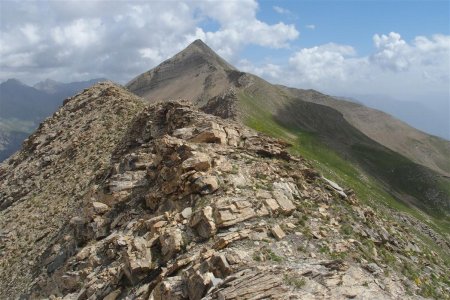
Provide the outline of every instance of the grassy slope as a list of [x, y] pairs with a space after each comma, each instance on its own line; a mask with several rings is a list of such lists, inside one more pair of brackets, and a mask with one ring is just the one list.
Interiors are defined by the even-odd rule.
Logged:
[[[256, 130], [281, 139], [285, 140], [293, 145], [290, 151], [301, 155], [313, 163], [315, 167], [319, 170], [327, 177], [345, 186], [354, 189], [360, 199], [375, 208], [384, 209], [379, 205], [382, 204], [390, 208], [410, 214], [427, 224], [439, 232], [446, 234], [450, 234], [450, 224], [448, 219], [427, 215], [414, 207], [405, 204], [396, 200], [393, 196], [388, 193], [383, 185], [372, 177], [366, 175], [354, 165], [326, 146], [313, 134], [281, 126], [271, 114], [258, 105], [258, 101], [255, 97], [242, 91], [238, 96], [243, 110], [250, 113], [245, 118], [246, 125]], [[386, 163], [383, 157], [378, 157], [382, 163]], [[356, 148], [356, 152], [362, 150]]]

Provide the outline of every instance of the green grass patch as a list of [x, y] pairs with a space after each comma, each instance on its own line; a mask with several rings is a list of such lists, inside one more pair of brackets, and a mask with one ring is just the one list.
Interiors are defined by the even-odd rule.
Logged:
[[[314, 133], [300, 131], [281, 126], [270, 113], [266, 111], [258, 104], [258, 100], [242, 91], [239, 96], [243, 110], [251, 113], [245, 117], [245, 124], [250, 127], [258, 131], [273, 137], [279, 138], [291, 144], [290, 150], [293, 155], [297, 154], [302, 156], [312, 163], [314, 167], [326, 177], [336, 182], [342, 186], [352, 188], [356, 193], [358, 197], [361, 201], [374, 207], [378, 207], [381, 204], [393, 209], [410, 214], [425, 223], [439, 232], [446, 234], [450, 234], [450, 221], [446, 218], [437, 218], [432, 215], [426, 215], [418, 209], [399, 201], [386, 191], [386, 187], [378, 181], [364, 173], [350, 161], [350, 157], [343, 157], [322, 143]], [[374, 163], [387, 164], [392, 163], [392, 157], [376, 156]], [[450, 195], [450, 188], [444, 182], [439, 183], [447, 189]], [[404, 158], [400, 156], [402, 159], [394, 163], [403, 163]], [[363, 151], [362, 147], [354, 151]], [[420, 186], [415, 188], [420, 191]]]

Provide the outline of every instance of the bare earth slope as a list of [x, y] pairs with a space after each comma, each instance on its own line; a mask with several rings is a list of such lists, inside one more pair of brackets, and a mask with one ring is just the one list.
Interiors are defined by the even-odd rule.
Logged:
[[24, 288], [32, 283], [39, 260], [52, 242], [59, 237], [60, 231], [68, 222], [71, 216], [75, 215], [83, 209], [82, 197], [86, 193], [97, 176], [101, 175], [109, 165], [111, 154], [127, 129], [127, 124], [144, 105], [137, 97], [110, 83], [103, 83], [72, 98], [49, 119], [40, 125], [37, 131], [25, 141], [23, 149], [0, 165], [0, 222], [1, 238], [0, 299], [11, 299], [23, 292]]
[[450, 142], [434, 136], [424, 133], [393, 117], [383, 112], [355, 103], [343, 100], [339, 100], [312, 90], [302, 90], [282, 87], [286, 91], [302, 100], [324, 105], [331, 107], [341, 112], [346, 120], [366, 135], [372, 139], [392, 150], [405, 156], [413, 161], [430, 168], [446, 176], [450, 176]]
[[[238, 123], [200, 112], [185, 102], [168, 102], [146, 106], [120, 87], [110, 83], [102, 83], [72, 98], [29, 139], [22, 150], [0, 166], [0, 233], [0, 298], [63, 299], [190, 299], [343, 299], [347, 298], [382, 299], [421, 299], [420, 295], [442, 299], [448, 298], [449, 290], [446, 274], [448, 263], [410, 230], [408, 223], [398, 224], [382, 212], [361, 204], [353, 193], [322, 177], [302, 159], [289, 155], [283, 142], [260, 135]], [[444, 241], [440, 246], [445, 252], [449, 248]]]

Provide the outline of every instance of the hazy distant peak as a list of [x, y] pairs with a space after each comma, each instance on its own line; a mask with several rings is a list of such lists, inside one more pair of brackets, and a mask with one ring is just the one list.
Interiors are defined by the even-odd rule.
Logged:
[[57, 92], [58, 86], [61, 86], [63, 83], [47, 78], [46, 80], [36, 83], [33, 87], [39, 90], [52, 94]]
[[5, 82], [1, 83], [2, 85], [13, 86], [24, 86], [26, 85], [19, 80], [14, 78], [9, 78], [11, 79], [7, 79]]

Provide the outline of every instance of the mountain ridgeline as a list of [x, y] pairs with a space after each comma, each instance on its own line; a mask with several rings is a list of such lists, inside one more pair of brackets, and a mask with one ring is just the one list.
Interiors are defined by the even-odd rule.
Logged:
[[[426, 135], [380, 112], [349, 102], [342, 102], [313, 90], [302, 90], [273, 85], [256, 76], [238, 71], [198, 39], [172, 58], [132, 80], [125, 88], [111, 82], [101, 82], [69, 98], [24, 141], [21, 149], [0, 164], [0, 299], [114, 300], [119, 299], [169, 300], [312, 299], [450, 299], [448, 272], [450, 268], [448, 142]], [[35, 87], [57, 94], [57, 83], [48, 80]]]
[[450, 142], [421, 132], [382, 112], [354, 103], [333, 98], [312, 90], [295, 89], [271, 84], [254, 75], [241, 72], [226, 62], [201, 41], [197, 40], [184, 50], [153, 69], [137, 77], [126, 85], [129, 90], [150, 102], [182, 98], [190, 100], [202, 110], [221, 116], [231, 116], [256, 129], [261, 130], [270, 135], [283, 138], [294, 145], [301, 143], [303, 139], [314, 140], [317, 147], [327, 147], [336, 152], [339, 157], [354, 165], [372, 178], [399, 201], [419, 208], [447, 222], [450, 209]]
[[63, 83], [47, 79], [47, 80], [38, 83], [32, 87], [25, 84], [15, 79], [10, 79], [0, 84], [0, 162], [8, 157], [20, 148], [20, 146], [27, 136], [33, 132], [42, 121], [53, 113], [62, 103], [64, 99], [96, 83], [105, 79], [95, 79], [87, 81], [67, 83]]

